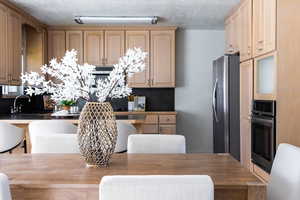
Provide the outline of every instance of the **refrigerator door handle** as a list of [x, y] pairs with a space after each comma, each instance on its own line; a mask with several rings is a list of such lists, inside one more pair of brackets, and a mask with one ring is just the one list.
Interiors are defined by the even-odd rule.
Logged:
[[213, 106], [212, 104], [213, 110], [213, 112], [216, 122], [219, 122], [216, 110], [216, 94], [218, 82], [218, 81], [217, 79], [214, 85], [213, 94], [213, 104], [212, 102]]

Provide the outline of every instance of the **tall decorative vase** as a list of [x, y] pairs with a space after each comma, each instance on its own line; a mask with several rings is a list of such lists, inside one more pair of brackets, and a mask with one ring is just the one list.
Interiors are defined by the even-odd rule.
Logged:
[[108, 166], [110, 158], [114, 152], [115, 147], [117, 139], [117, 130], [116, 121], [111, 104], [106, 102], [105, 103], [93, 102], [87, 102], [84, 107], [79, 118], [78, 137], [80, 153], [85, 159], [87, 166], [91, 167], [95, 167]]

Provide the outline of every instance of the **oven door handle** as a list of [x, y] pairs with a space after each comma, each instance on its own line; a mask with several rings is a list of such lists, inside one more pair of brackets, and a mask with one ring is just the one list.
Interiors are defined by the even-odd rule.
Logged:
[[274, 119], [266, 119], [254, 117], [252, 115], [252, 122], [265, 123], [273, 124], [274, 123]]

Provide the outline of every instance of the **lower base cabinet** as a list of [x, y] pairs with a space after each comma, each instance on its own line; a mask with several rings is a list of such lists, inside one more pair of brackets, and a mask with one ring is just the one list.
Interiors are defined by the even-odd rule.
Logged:
[[138, 133], [143, 134], [176, 134], [176, 114], [165, 115], [153, 114], [148, 114], [146, 117], [145, 122], [137, 128]]

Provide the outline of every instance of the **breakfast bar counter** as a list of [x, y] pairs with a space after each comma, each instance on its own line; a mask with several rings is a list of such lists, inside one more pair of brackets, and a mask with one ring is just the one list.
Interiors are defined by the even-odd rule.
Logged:
[[[0, 115], [0, 122], [6, 122], [12, 124], [16, 126], [24, 129], [26, 144], [27, 153], [31, 153], [31, 146], [28, 128], [29, 123], [34, 121], [41, 120], [62, 120], [67, 121], [76, 125], [79, 123], [79, 116], [73, 117], [54, 117], [49, 113], [37, 114], [31, 113], [33, 114], [20, 114], [4, 115]], [[143, 124], [145, 120], [145, 116], [142, 112], [133, 114], [128, 113], [115, 113], [116, 117], [116, 120], [121, 120], [132, 124], [137, 128], [138, 128]]]
[[248, 170], [242, 167], [240, 163], [227, 154], [174, 154], [163, 155], [151, 154], [147, 155], [137, 154], [114, 154], [108, 167], [100, 168], [87, 168], [84, 160], [79, 154], [25, 154], [21, 155], [0, 155], [0, 171], [6, 174], [9, 178], [13, 199], [18, 200], [48, 200], [52, 199], [67, 200], [99, 200], [99, 184], [103, 176], [110, 175], [210, 175], [214, 183], [215, 193], [215, 200], [266, 200], [266, 186]]

